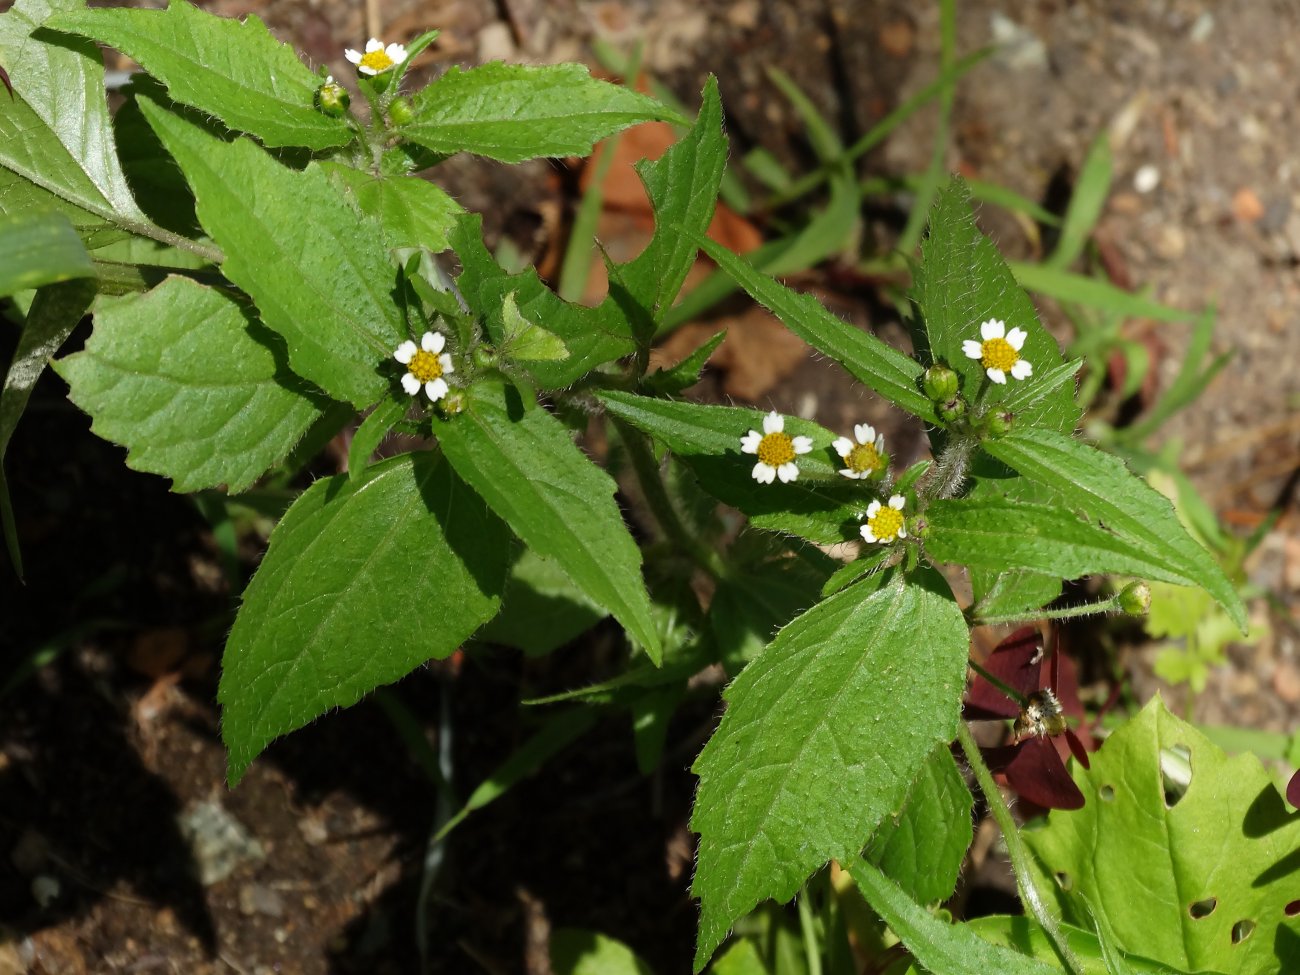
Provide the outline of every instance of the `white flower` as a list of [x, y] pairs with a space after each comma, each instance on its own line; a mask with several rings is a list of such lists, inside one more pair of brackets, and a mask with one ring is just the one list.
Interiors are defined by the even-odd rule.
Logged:
[[366, 44], [364, 54], [353, 49], [345, 49], [346, 60], [358, 66], [359, 73], [373, 76], [386, 71], [403, 62], [407, 57], [404, 45], [393, 43], [386, 46], [377, 38], [370, 38]]
[[887, 544], [898, 538], [906, 538], [907, 534], [904, 517], [902, 513], [906, 499], [900, 495], [892, 495], [886, 507], [878, 500], [871, 501], [864, 515], [865, 523], [860, 530], [863, 539], [871, 544], [876, 542]]
[[443, 376], [454, 372], [451, 356], [443, 351], [446, 343], [445, 336], [439, 332], [428, 331], [423, 334], [419, 348], [411, 339], [401, 343], [394, 353], [394, 358], [409, 369], [401, 378], [403, 389], [411, 396], [417, 395], [422, 386], [430, 401], [436, 401], [448, 395], [449, 387]]
[[1005, 384], [1007, 372], [1020, 381], [1032, 375], [1032, 365], [1019, 355], [1026, 337], [1026, 332], [1017, 327], [1007, 331], [1004, 322], [998, 319], [989, 319], [980, 325], [982, 341], [964, 340], [962, 350], [968, 358], [980, 360], [989, 379], [998, 384]]
[[741, 448], [743, 452], [757, 455], [759, 459], [752, 471], [752, 475], [757, 482], [770, 484], [778, 477], [784, 484], [796, 480], [798, 476], [798, 468], [794, 461], [796, 455], [808, 454], [812, 448], [811, 438], [804, 436], [791, 437], [783, 432], [784, 418], [774, 411], [764, 417], [762, 434], [752, 430], [741, 440]]
[[884, 470], [886, 462], [884, 455], [884, 434], [877, 435], [874, 427], [868, 424], [857, 424], [854, 428], [856, 443], [846, 437], [837, 438], [831, 445], [846, 463], [846, 467], [838, 472], [842, 475], [852, 479], [868, 478]]

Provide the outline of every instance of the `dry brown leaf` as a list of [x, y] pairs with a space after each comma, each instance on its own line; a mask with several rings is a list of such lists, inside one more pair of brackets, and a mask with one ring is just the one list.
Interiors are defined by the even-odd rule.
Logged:
[[808, 347], [766, 310], [756, 306], [736, 316], [689, 324], [678, 329], [651, 353], [652, 367], [674, 364], [684, 358], [719, 331], [726, 329], [727, 338], [710, 359], [710, 365], [723, 372], [722, 389], [728, 396], [751, 402], [758, 402], [782, 380], [794, 372], [804, 360]]

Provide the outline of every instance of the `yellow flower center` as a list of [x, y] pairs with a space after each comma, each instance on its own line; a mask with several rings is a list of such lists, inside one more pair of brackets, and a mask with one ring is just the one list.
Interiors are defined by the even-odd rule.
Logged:
[[792, 437], [783, 432], [773, 432], [765, 435], [760, 442], [757, 451], [757, 456], [761, 462], [772, 467], [779, 467], [794, 460], [796, 455], [794, 449]]
[[414, 353], [407, 367], [409, 372], [422, 384], [437, 379], [443, 375], [443, 368], [438, 355], [421, 349]]
[[359, 67], [367, 67], [379, 74], [394, 66], [395, 62], [390, 57], [384, 48], [364, 53], [359, 63]]
[[847, 468], [855, 473], [874, 472], [882, 467], [882, 460], [874, 444], [858, 444], [852, 448], [845, 460]]
[[1004, 372], [1008, 371], [1016, 364], [1020, 357], [1015, 348], [1004, 338], [986, 339], [982, 344], [982, 356], [981, 363], [984, 368], [1000, 370]]
[[873, 517], [869, 518], [867, 524], [877, 539], [884, 542], [893, 541], [898, 535], [904, 524], [904, 516], [902, 512], [890, 506], [882, 506]]

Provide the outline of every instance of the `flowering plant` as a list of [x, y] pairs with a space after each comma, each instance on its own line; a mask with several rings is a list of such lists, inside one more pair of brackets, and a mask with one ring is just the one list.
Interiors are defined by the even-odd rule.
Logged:
[[[1105, 778], [1109, 751], [1158, 779], [1158, 750], [1138, 746], [1180, 735], [1213, 767], [1213, 753], [1158, 709], [1075, 777], [1031, 859], [962, 717], [972, 628], [1120, 608], [1118, 599], [1052, 610], [1063, 580], [1115, 572], [1204, 589], [1241, 626], [1246, 615], [1235, 588], [1180, 524], [1168, 502], [1115, 458], [1078, 439], [1074, 373], [994, 247], [976, 228], [964, 183], [955, 179], [936, 199], [912, 292], [914, 356], [908, 356], [763, 273], [706, 237], [728, 152], [717, 85], [709, 81], [693, 124], [653, 99], [594, 79], [580, 65], [455, 67], [416, 92], [403, 92], [410, 65], [437, 35], [347, 52], [355, 79], [313, 73], [254, 17], [235, 24], [175, 0], [164, 10], [86, 7], [80, 0], [21, 0], [0, 21], [0, 177], [0, 282], [24, 328], [5, 390], [8, 417], [87, 310], [95, 322], [89, 342], [53, 363], [98, 434], [126, 447], [129, 466], [171, 478], [176, 490], [244, 492], [273, 472], [289, 481], [320, 446], [352, 423], [347, 471], [304, 487], [280, 520], [228, 633], [219, 696], [232, 786], [269, 742], [433, 659], [489, 639], [543, 654], [608, 615], [624, 627], [629, 670], [615, 683], [562, 696], [648, 713], [643, 753], [656, 758], [667, 716], [694, 674], [719, 663], [731, 676], [722, 723], [696, 760], [698, 859], [693, 889], [702, 906], [696, 969], [703, 969], [737, 920], [767, 897], [788, 902], [827, 861], [837, 860], [918, 961], [932, 971], [1080, 971], [1077, 942], [1059, 923], [1092, 924], [1103, 950], [1235, 973], [1286, 947], [1280, 885], [1233, 889], [1253, 929], [1179, 953], [1164, 935], [1182, 922], [1181, 890], [1162, 919], [1131, 926], [1083, 873], [1049, 911], [1042, 870], [1076, 870], [1086, 825], [1118, 808], [1135, 817], [1162, 800]], [[505, 271], [486, 249], [477, 217], [420, 174], [458, 151], [509, 161], [589, 153], [594, 141], [651, 118], [684, 125], [679, 142], [639, 170], [656, 213], [655, 236], [636, 259], [609, 265], [610, 297], [593, 308], [564, 301], [531, 270]], [[839, 436], [808, 419], [681, 400], [717, 344], [653, 374], [647, 361], [699, 250], [810, 345], [927, 430], [931, 456], [899, 470], [870, 423]], [[955, 739], [1005, 833], [1022, 892], [1048, 952], [933, 919], [922, 905], [950, 894], [970, 840], [971, 793], [949, 747]], [[1020, 752], [1042, 756], [1061, 715], [1037, 674], [1012, 688]], [[96, 41], [120, 49], [143, 67], [110, 117]], [[1169, 821], [1191, 831], [1227, 808], [1204, 791]], [[899, 855], [897, 838], [926, 824], [941, 836], [927, 862]], [[608, 470], [574, 440], [594, 417], [606, 425]], [[619, 477], [645, 505], [635, 537], [615, 496]], [[735, 541], [714, 501], [743, 512], [753, 530]], [[421, 448], [373, 459], [392, 432], [418, 438]], [[963, 607], [948, 581], [965, 570], [975, 599]], [[1256, 863], [1263, 847], [1243, 839], [1237, 865]], [[1271, 831], [1267, 856], [1295, 823]]]

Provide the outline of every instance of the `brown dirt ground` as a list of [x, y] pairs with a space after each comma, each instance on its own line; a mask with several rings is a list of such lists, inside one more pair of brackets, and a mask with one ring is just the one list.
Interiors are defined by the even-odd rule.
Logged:
[[[160, 479], [126, 471], [120, 451], [93, 438], [54, 377], [45, 377], [7, 457], [28, 565], [26, 588], [5, 582], [5, 669], [46, 646], [67, 649], [0, 704], [0, 972], [352, 973], [416, 971], [414, 908], [435, 795], [374, 703], [329, 716], [271, 748], [236, 791], [225, 789], [214, 701], [221, 628], [232, 599], [206, 521]], [[1170, 425], [1197, 486], [1229, 523], [1247, 529], [1278, 503], [1288, 510], [1251, 565], [1252, 577], [1278, 597], [1267, 639], [1234, 655], [1196, 705], [1200, 720], [1289, 731], [1300, 696], [1293, 609], [1300, 584], [1300, 543], [1289, 504], [1300, 459], [1300, 403], [1292, 366], [1300, 352], [1300, 132], [1293, 90], [1299, 7], [1283, 0], [960, 4], [960, 50], [1004, 39], [1000, 51], [960, 85], [950, 166], [1050, 203], [1100, 129], [1112, 128], [1118, 180], [1098, 231], [1132, 279], [1172, 305], [1221, 308], [1216, 346], [1238, 354], [1205, 396]], [[810, 160], [799, 122], [763, 76], [768, 64], [787, 71], [851, 140], [936, 73], [937, 15], [929, 4], [712, 0], [570, 2], [437, 0], [380, 2], [369, 30], [363, 7], [320, 0], [215, 0], [205, 6], [224, 15], [259, 14], [282, 37], [345, 78], [341, 50], [374, 32], [391, 39], [442, 26], [436, 62], [587, 59], [590, 39], [647, 40], [646, 66], [689, 102], [710, 70], [720, 75], [734, 157], [759, 144], [796, 167]], [[694, 782], [687, 769], [715, 708], [707, 696], [678, 714], [665, 761], [652, 777], [638, 775], [626, 722], [611, 720], [455, 833], [433, 891], [429, 971], [547, 972], [546, 931], [567, 925], [595, 929], [628, 941], [660, 974], [688, 971], [696, 910], [686, 894], [693, 851], [685, 823]], [[471, 788], [529, 732], [511, 700], [576, 684], [611, 666], [611, 634], [602, 630], [540, 662], [497, 650], [412, 675], [396, 691], [430, 732], [449, 721], [458, 788]], [[756, 336], [729, 369], [707, 377], [704, 396], [742, 396], [840, 428], [868, 419], [887, 429], [898, 461], [914, 460], [923, 442], [829, 365], [796, 348], [786, 369], [760, 377], [768, 326], [735, 303], [721, 312]], [[527, 255], [542, 257], [572, 204], [577, 180], [551, 163], [507, 168], [457, 160], [440, 172], [471, 208], [486, 212], [490, 233], [509, 235]], [[230, 875], [207, 884], [177, 818], [215, 802], [248, 834]], [[830, 272], [805, 277], [840, 314], [902, 340], [870, 283]], [[916, 173], [927, 158], [933, 113], [921, 115], [864, 161], [864, 172]], [[1130, 333], [1160, 348], [1159, 377], [1168, 382], [1185, 341], [1183, 327], [1132, 321]], [[1036, 244], [1016, 223], [986, 207], [985, 227], [1012, 256], [1033, 255]], [[870, 234], [888, 241], [901, 217], [885, 205], [870, 213]], [[1148, 654], [1139, 645], [1128, 652], [1143, 693], [1151, 692]], [[1154, 166], [1159, 185], [1137, 189], [1134, 175]]]

